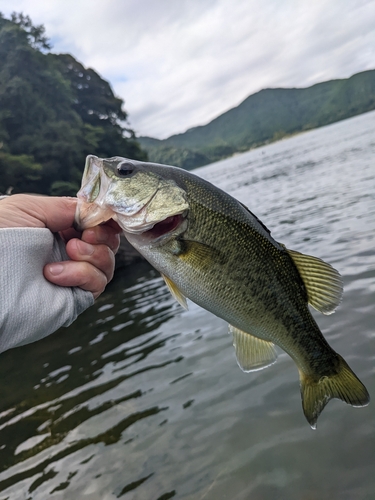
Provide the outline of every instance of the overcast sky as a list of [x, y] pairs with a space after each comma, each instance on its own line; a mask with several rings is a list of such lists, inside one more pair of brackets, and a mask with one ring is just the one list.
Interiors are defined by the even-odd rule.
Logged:
[[334, 78], [345, 78], [367, 69], [375, 69], [375, 0], [0, 0], [0, 10], [7, 18], [12, 11], [21, 12], [30, 16], [34, 24], [43, 24], [56, 53], [69, 52], [85, 66], [94, 68], [102, 77], [110, 82], [116, 94], [124, 100], [131, 127], [140, 135], [164, 138], [208, 122], [225, 111], [237, 105], [249, 95], [265, 87], [303, 87]]

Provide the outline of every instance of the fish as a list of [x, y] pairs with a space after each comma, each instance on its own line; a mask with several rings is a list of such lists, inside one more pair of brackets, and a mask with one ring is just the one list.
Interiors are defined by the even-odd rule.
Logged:
[[365, 407], [370, 401], [368, 391], [343, 358], [331, 348], [321, 332], [308, 306], [327, 315], [333, 313], [341, 301], [343, 290], [342, 278], [336, 269], [319, 258], [291, 250], [273, 238], [269, 229], [243, 204], [211, 183], [181, 168], [118, 157], [104, 158], [88, 155], [77, 200], [75, 223], [77, 228], [83, 230], [112, 219], [118, 223], [128, 241], [162, 276], [173, 297], [186, 309], [188, 299], [228, 322], [238, 365], [246, 373], [266, 368], [277, 360], [277, 345], [292, 358], [298, 368], [303, 412], [310, 426], [315, 429], [319, 415], [330, 400], [336, 398], [355, 407]]

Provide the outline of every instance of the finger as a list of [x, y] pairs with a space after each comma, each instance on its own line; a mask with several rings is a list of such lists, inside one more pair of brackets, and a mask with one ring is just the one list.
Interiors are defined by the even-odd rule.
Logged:
[[85, 230], [82, 234], [82, 241], [89, 243], [93, 245], [104, 244], [108, 246], [115, 254], [119, 248], [120, 242], [120, 235], [121, 229], [119, 226], [115, 227], [105, 224], [90, 228]]
[[76, 198], [51, 197], [34, 195], [16, 194], [2, 200], [1, 213], [4, 220], [0, 227], [30, 227], [49, 228], [53, 233], [67, 229], [73, 225], [77, 200]]
[[66, 242], [73, 238], [78, 238], [80, 239], [83, 233], [78, 231], [72, 227], [65, 230], [59, 232], [60, 235], [62, 239]]
[[70, 287], [79, 287], [84, 290], [89, 291], [97, 298], [104, 290], [108, 282], [106, 275], [97, 268], [88, 262], [66, 261], [48, 264], [44, 268], [44, 274], [45, 278], [56, 285]]
[[108, 281], [112, 279], [114, 271], [115, 260], [113, 251], [105, 244], [97, 244], [93, 245], [78, 239], [74, 238], [67, 243], [66, 248], [67, 253], [70, 258], [75, 261], [83, 261], [91, 264], [104, 273]]

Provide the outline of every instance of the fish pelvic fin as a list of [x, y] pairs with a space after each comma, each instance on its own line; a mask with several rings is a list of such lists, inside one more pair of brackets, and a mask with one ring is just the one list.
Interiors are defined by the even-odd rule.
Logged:
[[330, 264], [326, 263], [320, 259], [291, 250], [287, 249], [288, 253], [292, 259], [305, 285], [308, 297], [308, 301], [311, 306], [320, 312], [327, 315], [332, 314], [341, 302], [343, 291], [343, 285], [341, 276], [337, 270], [333, 268]]
[[370, 400], [370, 397], [366, 388], [353, 372], [345, 361], [341, 356], [337, 355], [339, 360], [339, 365], [338, 372], [331, 376], [323, 376], [317, 381], [305, 374], [300, 369], [300, 379], [302, 403], [304, 414], [312, 429], [316, 429], [317, 421], [320, 414], [328, 402], [333, 398], [337, 398], [354, 407], [360, 407], [367, 406]]
[[229, 324], [229, 331], [233, 336], [233, 345], [235, 348], [237, 362], [240, 368], [245, 372], [257, 371], [265, 368], [275, 363], [277, 356], [274, 344], [271, 342], [260, 339]]
[[163, 278], [171, 294], [184, 309], [188, 310], [188, 307], [186, 298], [175, 283], [165, 275], [162, 272], [161, 275]]

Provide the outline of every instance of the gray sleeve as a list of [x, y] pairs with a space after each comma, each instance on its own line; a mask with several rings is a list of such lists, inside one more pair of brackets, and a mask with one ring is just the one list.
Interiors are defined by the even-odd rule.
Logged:
[[75, 320], [80, 313], [94, 303], [93, 294], [76, 287], [62, 287], [52, 284], [43, 277], [43, 266], [49, 262], [68, 260], [65, 250], [64, 242], [52, 234], [48, 229], [36, 228], [0, 228], [0, 260], [1, 264], [0, 281], [0, 352], [39, 340], [49, 335], [62, 326], [68, 326]]

